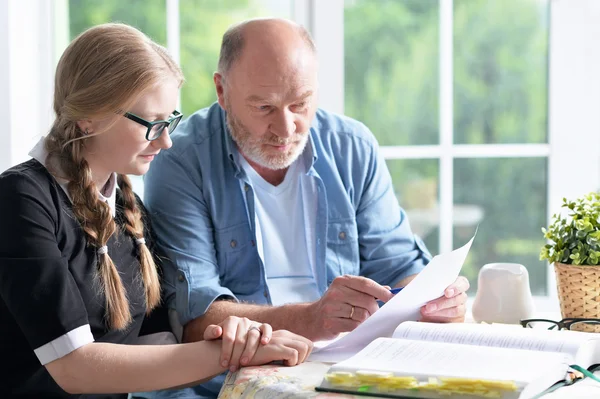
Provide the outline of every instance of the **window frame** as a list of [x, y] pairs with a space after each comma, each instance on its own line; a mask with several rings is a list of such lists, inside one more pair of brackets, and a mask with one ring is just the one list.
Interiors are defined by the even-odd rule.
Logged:
[[[548, 144], [501, 144], [479, 145], [453, 144], [453, 42], [452, 27], [453, 0], [440, 0], [440, 144], [430, 146], [381, 147], [385, 159], [440, 159], [440, 246], [440, 251], [450, 251], [456, 243], [452, 243], [453, 174], [453, 159], [477, 157], [544, 157], [548, 159], [548, 222], [551, 215], [558, 211], [563, 197], [573, 198], [600, 188], [600, 142], [589, 139], [600, 130], [600, 49], [597, 44], [600, 40], [600, 5], [593, 0], [551, 0], [550, 6], [548, 130]], [[0, 139], [7, 144], [0, 149], [0, 171], [27, 159], [27, 153], [41, 135], [48, 131], [53, 118], [52, 109], [53, 75], [57, 62], [68, 41], [68, 0], [40, 3], [35, 0], [7, 0], [0, 3], [0, 56], [9, 61], [0, 65], [0, 116], [9, 123], [0, 133]], [[293, 0], [292, 9], [293, 19], [307, 27], [316, 42], [320, 59], [320, 106], [334, 112], [344, 113], [344, 0]], [[167, 47], [178, 61], [180, 52], [179, 0], [166, 0], [167, 24]], [[557, 304], [554, 272], [548, 265], [548, 297], [539, 298], [540, 303]], [[23, 2], [29, 3], [29, 24], [20, 24], [19, 12], [23, 9]], [[20, 110], [26, 110], [27, 115], [36, 114], [38, 118], [26, 118]], [[573, 7], [573, 1], [578, 1], [578, 7]]]
[[[573, 7], [573, 0], [550, 0], [548, 99], [548, 142], [540, 144], [488, 144], [482, 145], [454, 144], [453, 119], [453, 0], [439, 0], [440, 90], [440, 141], [438, 145], [418, 146], [382, 146], [381, 150], [385, 159], [439, 159], [440, 163], [440, 221], [439, 232], [440, 252], [450, 252], [457, 243], [453, 243], [453, 196], [454, 160], [462, 158], [541, 157], [548, 159], [547, 223], [552, 214], [559, 211], [563, 197], [573, 198], [600, 188], [600, 145], [598, 141], [583, 148], [577, 143], [585, 143], [591, 136], [588, 131], [600, 131], [600, 50], [593, 45], [600, 39], [600, 27], [594, 23], [600, 16], [600, 6], [591, 0], [578, 0], [580, 7]], [[344, 0], [329, 0], [326, 6], [313, 4], [317, 1], [304, 0], [305, 6], [309, 8], [307, 14], [313, 16], [308, 25], [314, 37], [319, 51], [320, 63], [337, 66], [320, 71], [321, 90], [335, 90], [336, 95], [343, 99], [343, 86], [344, 66], [332, 57], [343, 57], [343, 16]], [[550, 311], [557, 308], [556, 282], [552, 266], [547, 265], [547, 296], [537, 297], [536, 302], [539, 310]], [[324, 8], [332, 15], [342, 14], [341, 28], [338, 23], [332, 25], [319, 14]], [[321, 103], [321, 105], [335, 112], [344, 113], [343, 102]], [[342, 80], [341, 87], [326, 85], [340, 76]], [[318, 32], [328, 32], [331, 37], [321, 37]], [[328, 100], [330, 92], [320, 96]], [[577, 127], [573, 129], [573, 119]], [[335, 28], [341, 32], [330, 31]], [[579, 98], [583, 101], [572, 101]]]

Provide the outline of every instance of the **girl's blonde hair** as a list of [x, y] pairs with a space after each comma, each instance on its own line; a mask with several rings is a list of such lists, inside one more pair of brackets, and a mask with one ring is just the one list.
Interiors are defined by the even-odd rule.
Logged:
[[[53, 174], [69, 181], [68, 188], [73, 204], [73, 212], [82, 227], [89, 245], [98, 248], [105, 246], [117, 229], [109, 206], [98, 198], [98, 189], [95, 185], [90, 168], [83, 156], [86, 134], [78, 126], [77, 122], [84, 119], [116, 118], [135, 103], [145, 91], [164, 80], [175, 76], [181, 86], [183, 79], [182, 71], [164, 48], [133, 27], [122, 24], [111, 23], [92, 27], [78, 36], [67, 48], [58, 63], [55, 80], [54, 107], [56, 118], [46, 141], [48, 156], [47, 164]], [[108, 253], [98, 254], [98, 275], [105, 297], [106, 318], [111, 328], [124, 330], [132, 320], [128, 299], [120, 276]], [[144, 286], [147, 312], [151, 311], [160, 301], [160, 284], [154, 258], [145, 244], [141, 242], [138, 246], [141, 278]], [[125, 231], [135, 239], [144, 238], [144, 222], [129, 179], [126, 175], [118, 175], [118, 183], [124, 198]]]

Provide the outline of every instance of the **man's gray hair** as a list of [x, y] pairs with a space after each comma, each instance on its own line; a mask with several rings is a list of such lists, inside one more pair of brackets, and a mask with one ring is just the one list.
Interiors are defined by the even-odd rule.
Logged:
[[[245, 44], [243, 30], [247, 24], [253, 22], [253, 20], [248, 20], [232, 26], [223, 35], [218, 64], [217, 72], [223, 76], [230, 70], [233, 65], [241, 56]], [[297, 25], [297, 28], [301, 37], [305, 42], [311, 51], [316, 54], [316, 46], [309, 32], [302, 25]]]

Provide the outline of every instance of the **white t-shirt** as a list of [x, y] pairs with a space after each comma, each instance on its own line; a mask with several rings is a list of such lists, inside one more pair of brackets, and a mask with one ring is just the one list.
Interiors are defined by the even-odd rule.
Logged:
[[301, 156], [289, 167], [283, 182], [276, 187], [264, 180], [240, 154], [240, 162], [251, 182], [254, 190], [256, 235], [258, 252], [265, 266], [268, 287], [273, 305], [282, 305], [288, 303], [311, 302], [320, 298], [314, 274], [315, 247], [314, 242], [314, 226], [316, 215], [316, 195], [314, 185], [304, 182], [306, 168]]

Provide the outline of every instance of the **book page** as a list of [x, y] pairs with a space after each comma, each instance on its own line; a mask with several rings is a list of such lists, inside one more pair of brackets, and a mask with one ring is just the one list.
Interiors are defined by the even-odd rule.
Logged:
[[530, 383], [547, 376], [546, 387], [563, 378], [568, 366], [568, 356], [560, 353], [550, 352], [538, 352], [522, 350], [496, 348], [492, 347], [484, 348], [468, 345], [441, 343], [389, 338], [379, 338], [351, 358], [332, 366], [330, 372], [346, 371], [350, 372], [365, 371], [391, 372], [397, 375], [411, 376], [422, 379], [432, 376], [513, 381], [521, 388]]
[[598, 334], [581, 333], [565, 331], [556, 331], [526, 328], [509, 328], [483, 324], [465, 323], [441, 324], [418, 322], [404, 322], [393, 333], [393, 338], [405, 338], [414, 340], [444, 342], [457, 344], [519, 349], [547, 352], [561, 352], [569, 355], [572, 361], [581, 361], [583, 368], [592, 365], [590, 356], [578, 355], [585, 348], [586, 353], [595, 346], [593, 341], [598, 338]]

